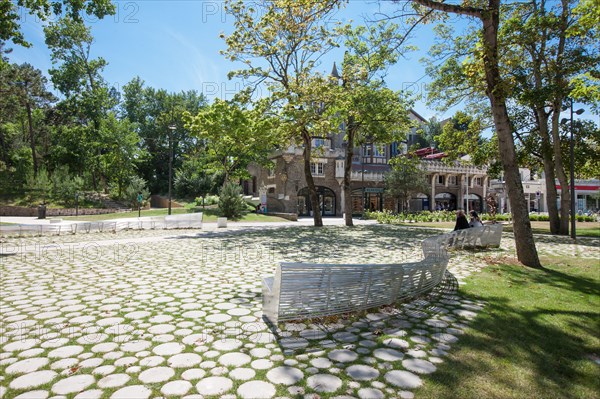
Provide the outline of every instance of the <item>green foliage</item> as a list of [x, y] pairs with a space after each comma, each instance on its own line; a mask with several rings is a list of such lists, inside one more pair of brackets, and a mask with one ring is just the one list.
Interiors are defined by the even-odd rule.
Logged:
[[247, 109], [236, 103], [215, 99], [214, 103], [202, 110], [194, 118], [188, 113], [186, 126], [203, 144], [205, 165], [208, 169], [224, 171], [225, 181], [236, 178], [247, 177], [247, 167], [252, 162], [264, 165], [268, 160], [268, 155], [279, 141], [273, 126], [274, 120], [266, 114], [266, 109], [262, 109], [258, 106], [253, 109]]
[[412, 195], [427, 191], [429, 186], [426, 176], [426, 172], [419, 167], [420, 165], [418, 158], [411, 158], [403, 156], [399, 156], [391, 160], [390, 163], [392, 170], [384, 175], [384, 182], [386, 189], [386, 194], [400, 199], [403, 209], [408, 210], [409, 205], [409, 201]]
[[9, 41], [27, 47], [31, 45], [25, 38], [22, 33], [20, 27], [21, 20], [25, 20], [24, 9], [30, 15], [34, 16], [41, 21], [46, 21], [61, 15], [66, 15], [80, 22], [83, 14], [91, 15], [101, 18], [107, 15], [113, 15], [116, 10], [115, 6], [112, 1], [107, 0], [17, 0], [15, 1], [3, 1], [0, 6], [0, 41]]
[[[453, 211], [424, 211], [415, 213], [405, 212], [396, 213], [388, 210], [383, 210], [385, 211], [365, 212], [365, 218], [376, 220], [382, 224], [389, 224], [416, 223], [437, 222], [454, 222], [456, 219], [456, 213]], [[495, 219], [497, 221], [509, 221], [511, 216], [508, 214], [496, 214]], [[533, 218], [538, 215], [530, 215], [531, 220], [549, 220], [547, 215], [539, 215], [539, 219]], [[491, 215], [484, 213], [479, 215], [482, 220], [489, 221], [491, 220]]]
[[197, 197], [195, 200], [196, 206], [208, 206], [215, 205], [219, 204], [219, 196], [215, 195], [208, 195], [204, 197]]
[[138, 193], [141, 193], [143, 198], [142, 207], [146, 202], [150, 196], [150, 192], [147, 188], [147, 184], [145, 180], [137, 176], [133, 176], [130, 180], [124, 191], [123, 195], [120, 199], [127, 201], [131, 208], [137, 209], [138, 203], [137, 199]]
[[78, 176], [74, 176], [69, 173], [68, 167], [63, 166], [53, 171], [52, 177], [52, 197], [55, 201], [60, 202], [66, 206], [69, 207], [73, 206], [75, 202], [75, 194], [82, 191], [84, 184], [84, 179]]
[[29, 174], [27, 178], [25, 187], [28, 197], [29, 202], [33, 203], [37, 201], [45, 202], [50, 196], [52, 188], [52, 182], [46, 169], [41, 167], [35, 177], [33, 173]]
[[247, 208], [247, 207], [242, 197], [242, 189], [239, 185], [229, 182], [224, 185], [221, 190], [219, 196], [219, 210], [222, 216], [226, 217], [233, 220], [240, 219]]

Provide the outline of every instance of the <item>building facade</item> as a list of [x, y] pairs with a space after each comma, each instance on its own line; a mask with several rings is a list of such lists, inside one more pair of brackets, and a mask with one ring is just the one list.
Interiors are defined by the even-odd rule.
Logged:
[[[420, 165], [427, 173], [429, 189], [425, 192], [415, 195], [410, 202], [410, 211], [435, 210], [474, 209], [480, 212], [484, 210], [489, 181], [487, 175], [487, 168], [464, 165], [459, 162], [446, 164], [433, 154], [425, 154]], [[254, 166], [249, 169], [252, 179], [244, 183], [245, 194], [260, 197], [268, 212], [296, 213], [300, 216], [311, 216], [314, 212], [310, 203], [304, 171], [303, 147], [292, 146], [273, 154], [272, 159], [275, 168], [270, 169]], [[384, 145], [368, 144], [355, 149], [352, 161], [351, 176], [352, 214], [362, 214], [364, 210], [383, 210], [400, 211], [400, 205], [398, 200], [385, 194], [384, 175], [390, 170], [389, 159], [406, 152], [406, 143], [393, 143]], [[344, 207], [343, 179], [345, 164], [345, 144], [342, 133], [323, 138], [314, 138], [312, 144], [315, 151], [311, 164], [311, 170], [317, 191], [320, 210], [323, 216], [341, 216], [347, 211]], [[426, 121], [413, 111], [411, 117], [421, 123]]]

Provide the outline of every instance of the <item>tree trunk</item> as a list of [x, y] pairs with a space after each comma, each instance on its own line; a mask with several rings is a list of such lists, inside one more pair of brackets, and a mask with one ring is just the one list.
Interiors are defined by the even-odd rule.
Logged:
[[557, 192], [555, 182], [555, 178], [553, 154], [548, 128], [548, 116], [543, 108], [537, 108], [536, 112], [539, 130], [542, 142], [541, 150], [544, 168], [546, 191], [546, 203], [549, 216], [549, 221], [551, 234], [560, 234], [560, 221], [557, 204]]
[[37, 177], [38, 169], [38, 164], [36, 152], [35, 138], [34, 134], [32, 116], [32, 111], [29, 102], [26, 102], [26, 107], [28, 120], [29, 134], [29, 139], [32, 153], [32, 157], [34, 177]]
[[484, 54], [483, 58], [487, 85], [487, 94], [490, 99], [491, 107], [498, 138], [500, 155], [505, 175], [507, 192], [510, 199], [517, 256], [518, 260], [525, 265], [537, 268], [541, 267], [534, 240], [528, 213], [528, 207], [525, 199], [517, 162], [514, 141], [511, 129], [511, 125], [506, 106], [506, 99], [498, 65], [498, 49], [497, 38], [499, 22], [499, 0], [489, 0], [489, 8], [481, 14], [483, 25]]
[[556, 101], [554, 104], [555, 110], [552, 115], [552, 135], [556, 174], [561, 188], [560, 228], [560, 235], [569, 235], [569, 218], [571, 202], [570, 200], [569, 183], [562, 161], [561, 142], [559, 132], [559, 122], [561, 105], [562, 101]]
[[353, 226], [353, 217], [352, 219], [353, 208], [351, 186], [351, 180], [352, 160], [353, 156], [355, 132], [352, 126], [353, 121], [349, 119], [348, 127], [348, 133], [346, 153], [344, 169], [344, 178], [343, 182], [344, 198], [345, 220], [346, 226]]
[[304, 169], [311, 206], [313, 212], [314, 226], [319, 227], [323, 226], [321, 211], [312, 174], [310, 165], [311, 161], [311, 136], [304, 128], [302, 135], [304, 146], [303, 156], [304, 160]]

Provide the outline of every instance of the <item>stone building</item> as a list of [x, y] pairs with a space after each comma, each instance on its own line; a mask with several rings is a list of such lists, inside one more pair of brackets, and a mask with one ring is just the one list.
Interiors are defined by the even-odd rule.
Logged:
[[[424, 151], [421, 166], [427, 171], [430, 188], [427, 193], [420, 193], [411, 200], [410, 211], [465, 208], [483, 211], [488, 184], [487, 169], [464, 165], [458, 162], [448, 165], [440, 161], [438, 153]], [[296, 213], [300, 216], [310, 216], [313, 212], [309, 199], [307, 186], [304, 175], [303, 148], [294, 146], [273, 153], [272, 158], [275, 166], [272, 170], [255, 166], [250, 168], [251, 180], [244, 182], [245, 194], [260, 197], [268, 212]], [[384, 174], [390, 170], [388, 163], [390, 159], [406, 151], [406, 143], [392, 143], [384, 145], [368, 144], [356, 149], [352, 162], [351, 182], [352, 194], [352, 214], [361, 214], [363, 209], [399, 211], [399, 201], [384, 194]], [[342, 216], [346, 211], [344, 207], [344, 195], [342, 187], [345, 162], [345, 145], [342, 132], [326, 137], [313, 139], [312, 144], [318, 154], [312, 158], [311, 168], [323, 216]], [[426, 121], [415, 112], [411, 110], [411, 118], [422, 124]], [[409, 135], [407, 142], [414, 141], [415, 131]]]

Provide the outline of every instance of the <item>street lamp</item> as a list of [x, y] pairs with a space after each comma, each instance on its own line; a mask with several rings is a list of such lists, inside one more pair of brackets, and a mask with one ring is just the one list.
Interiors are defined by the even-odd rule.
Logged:
[[[573, 99], [571, 98], [569, 99], [570, 103], [568, 107], [570, 110], [570, 180], [571, 218], [571, 236], [575, 241], [576, 237], [576, 216], [575, 203], [576, 199], [575, 192], [574, 164], [574, 149], [573, 126], [573, 114], [581, 115], [584, 111], [583, 109], [573, 110]], [[568, 119], [563, 118], [561, 122], [566, 123]]]
[[169, 164], [168, 187], [168, 215], [171, 215], [172, 199], [172, 172], [173, 156], [172, 133], [177, 127], [174, 125], [168, 125], [169, 137]]

